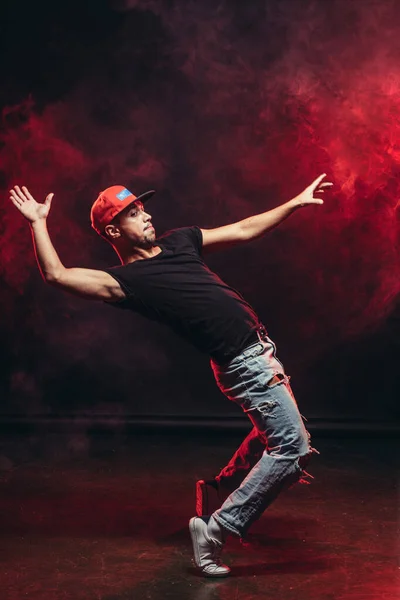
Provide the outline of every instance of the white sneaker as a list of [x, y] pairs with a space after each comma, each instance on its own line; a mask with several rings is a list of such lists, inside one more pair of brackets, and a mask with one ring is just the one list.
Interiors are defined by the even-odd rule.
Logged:
[[221, 528], [214, 519], [210, 524], [211, 528], [212, 538], [210, 535], [208, 523], [203, 518], [197, 517], [193, 517], [189, 523], [189, 528], [193, 546], [194, 556], [194, 561], [196, 565], [206, 577], [224, 577], [228, 576], [230, 572], [230, 568], [222, 563], [220, 558], [223, 546], [223, 540]]

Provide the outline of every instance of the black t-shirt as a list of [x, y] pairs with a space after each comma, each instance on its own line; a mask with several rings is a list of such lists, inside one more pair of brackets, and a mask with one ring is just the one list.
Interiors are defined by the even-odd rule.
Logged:
[[152, 258], [140, 260], [121, 266], [104, 269], [118, 281], [127, 297], [111, 305], [133, 310], [153, 320], [168, 324], [174, 331], [189, 341], [200, 350], [207, 353], [218, 363], [223, 364], [235, 356], [243, 350], [259, 325], [258, 319], [253, 309], [237, 291], [227, 285], [205, 265], [201, 256], [202, 244], [201, 230], [197, 227], [188, 227], [170, 231], [157, 240], [157, 244], [161, 249], [161, 253]]

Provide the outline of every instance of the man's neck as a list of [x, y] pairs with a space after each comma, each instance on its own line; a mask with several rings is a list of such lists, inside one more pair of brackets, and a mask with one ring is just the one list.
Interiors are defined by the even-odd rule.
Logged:
[[125, 252], [119, 251], [118, 253], [123, 265], [141, 260], [152, 258], [156, 256], [162, 252], [162, 249], [158, 246], [154, 246], [149, 248], [135, 248]]

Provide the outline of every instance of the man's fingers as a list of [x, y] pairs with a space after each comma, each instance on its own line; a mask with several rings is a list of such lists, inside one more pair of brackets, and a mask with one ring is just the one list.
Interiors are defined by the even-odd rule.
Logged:
[[18, 197], [23, 201], [25, 201], [27, 199], [23, 192], [21, 190], [19, 186], [15, 184], [14, 189]]
[[10, 198], [13, 202], [18, 204], [18, 206], [23, 203], [22, 202], [22, 201], [17, 194], [13, 188], [11, 191], [10, 189]]
[[51, 194], [48, 194], [45, 200], [45, 205], [50, 206], [53, 198], [54, 197], [54, 193], [49, 193]]
[[333, 183], [331, 182], [324, 182], [322, 183], [317, 187], [322, 188], [329, 187], [333, 186]]
[[326, 173], [324, 173], [321, 175], [313, 181], [309, 187], [313, 189], [317, 188], [321, 182], [326, 176]]
[[11, 196], [10, 198], [13, 204], [18, 208], [20, 208], [21, 205], [22, 207], [22, 203], [19, 199], [18, 201], [15, 196]]
[[34, 200], [34, 199], [30, 193], [27, 187], [26, 186], [22, 186], [22, 190], [27, 198], [30, 200]]

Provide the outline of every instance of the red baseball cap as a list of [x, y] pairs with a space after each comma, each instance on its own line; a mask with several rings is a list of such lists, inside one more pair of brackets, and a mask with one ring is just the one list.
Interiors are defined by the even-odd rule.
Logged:
[[96, 232], [102, 235], [107, 225], [111, 223], [115, 216], [135, 201], [139, 200], [143, 203], [155, 194], [155, 190], [150, 190], [138, 196], [136, 196], [126, 188], [120, 185], [114, 185], [101, 192], [96, 200], [93, 204], [91, 210], [91, 223]]

